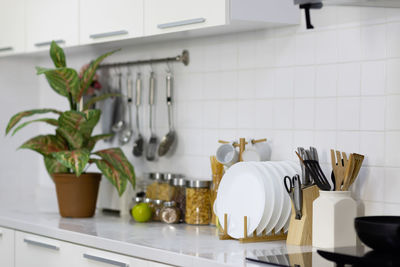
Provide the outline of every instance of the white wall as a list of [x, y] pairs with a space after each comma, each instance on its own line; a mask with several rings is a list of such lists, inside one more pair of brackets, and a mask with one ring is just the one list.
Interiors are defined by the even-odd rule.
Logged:
[[[258, 138], [267, 137], [273, 150], [272, 160], [296, 159], [292, 151], [298, 146], [317, 146], [327, 174], [330, 169], [329, 149], [334, 148], [348, 152], [358, 152], [367, 156], [355, 188], [355, 196], [364, 201], [367, 214], [400, 214], [400, 153], [400, 121], [397, 115], [400, 111], [400, 14], [400, 9], [326, 7], [322, 10], [313, 12], [313, 22], [316, 30], [305, 30], [303, 26], [203, 38], [131, 47], [124, 47], [122, 51], [112, 57], [109, 61], [123, 61], [144, 58], [175, 55], [186, 49], [190, 50], [191, 59], [190, 66], [174, 65], [175, 85], [176, 127], [179, 141], [176, 153], [173, 157], [161, 159], [154, 163], [131, 157], [132, 143], [123, 148], [133, 161], [138, 174], [151, 170], [179, 172], [195, 178], [208, 179], [210, 175], [209, 156], [215, 153], [218, 139], [232, 140], [242, 136]], [[157, 135], [161, 138], [167, 131], [165, 96], [165, 65], [153, 66], [158, 75], [157, 120]], [[40, 84], [41, 96], [40, 104], [44, 106], [57, 106], [60, 100], [42, 80]], [[105, 50], [97, 49], [88, 54], [68, 55], [69, 64], [76, 68]], [[53, 186], [41, 167], [40, 183], [45, 188]], [[47, 56], [38, 60], [41, 65], [51, 65]], [[149, 67], [144, 67], [140, 70], [145, 73], [147, 85]], [[147, 118], [144, 122], [146, 140], [148, 139]], [[148, 111], [145, 106], [143, 117]]]

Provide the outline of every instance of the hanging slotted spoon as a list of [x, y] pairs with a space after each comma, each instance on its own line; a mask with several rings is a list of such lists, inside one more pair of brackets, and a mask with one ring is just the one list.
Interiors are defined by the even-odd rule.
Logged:
[[142, 156], [144, 148], [144, 140], [140, 132], [139, 111], [141, 103], [141, 88], [142, 84], [141, 77], [141, 73], [137, 73], [136, 86], [136, 119], [137, 137], [134, 142], [133, 151], [132, 151], [134, 156], [138, 157]]
[[151, 72], [150, 76], [149, 89], [149, 121], [150, 137], [149, 142], [147, 148], [146, 159], [149, 161], [154, 161], [158, 142], [158, 139], [153, 130], [153, 109], [155, 94], [155, 83], [154, 72]]
[[166, 82], [166, 94], [167, 98], [168, 116], [168, 121], [169, 131], [162, 139], [159, 146], [158, 151], [158, 155], [161, 156], [165, 156], [172, 146], [176, 138], [176, 134], [173, 127], [173, 122], [172, 118], [173, 114], [172, 103], [172, 77], [171, 73], [167, 73]]

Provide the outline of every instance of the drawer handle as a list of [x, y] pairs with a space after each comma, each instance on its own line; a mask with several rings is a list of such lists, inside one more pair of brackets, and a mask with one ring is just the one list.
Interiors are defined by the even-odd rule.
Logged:
[[41, 247], [50, 249], [59, 251], [59, 247], [54, 245], [42, 242], [29, 239], [26, 239], [25, 237], [24, 242], [30, 245], [32, 245]]
[[[41, 47], [51, 45], [52, 41], [47, 41], [45, 42], [35, 43], [34, 45], [37, 47]], [[55, 43], [60, 44], [64, 44], [65, 42], [65, 40], [61, 39], [57, 40], [54, 40]]]
[[194, 24], [203, 23], [207, 20], [204, 18], [193, 18], [195, 19], [190, 19], [186, 20], [171, 22], [162, 24], [158, 24], [157, 27], [160, 29], [165, 29], [170, 28], [187, 25]]
[[103, 38], [108, 37], [120, 35], [124, 35], [128, 34], [128, 31], [124, 30], [118, 30], [120, 31], [115, 31], [102, 33], [94, 34], [89, 35], [90, 38], [93, 39]]
[[4, 47], [0, 48], [0, 52], [4, 52], [13, 50], [13, 47], [9, 46], [10, 47]]
[[108, 264], [115, 266], [124, 267], [129, 267], [129, 264], [127, 263], [122, 262], [109, 259], [84, 253], [83, 256], [84, 258], [95, 261]]

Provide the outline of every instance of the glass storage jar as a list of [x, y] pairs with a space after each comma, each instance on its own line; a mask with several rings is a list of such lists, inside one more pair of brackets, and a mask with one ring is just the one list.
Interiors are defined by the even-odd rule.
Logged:
[[161, 221], [167, 223], [171, 224], [172, 223], [178, 223], [180, 222], [181, 214], [180, 209], [176, 206], [176, 202], [175, 201], [171, 201], [169, 202], [164, 202], [163, 206], [164, 206], [161, 210], [160, 215]]
[[172, 190], [172, 201], [175, 201], [176, 205], [180, 210], [181, 216], [181, 220], [179, 221], [183, 221], [185, 212], [186, 192], [185, 193], [186, 187], [186, 180], [183, 178], [173, 178], [169, 180]]
[[154, 199], [158, 199], [166, 201], [170, 201], [170, 186], [163, 173], [155, 172], [157, 173], [149, 173], [145, 175], [153, 182], [151, 184], [147, 186], [146, 192], [146, 196], [149, 198]]
[[161, 219], [160, 214], [161, 210], [163, 207], [163, 205], [164, 201], [159, 199], [155, 200], [153, 200], [154, 206], [154, 210], [152, 219], [154, 220], [152, 221], [160, 221]]
[[201, 225], [205, 225], [210, 224], [211, 220], [211, 199], [210, 188], [211, 182], [202, 180], [188, 180], [186, 183], [186, 203], [185, 222], [189, 224]]

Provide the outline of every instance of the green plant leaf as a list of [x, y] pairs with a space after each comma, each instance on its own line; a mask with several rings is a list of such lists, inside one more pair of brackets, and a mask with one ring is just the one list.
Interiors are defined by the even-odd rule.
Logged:
[[56, 42], [52, 41], [50, 48], [50, 57], [51, 57], [56, 68], [61, 68], [66, 67], [66, 62], [65, 55], [63, 49], [59, 46], [58, 46]]
[[9, 132], [22, 118], [31, 116], [36, 114], [51, 113], [62, 114], [62, 112], [54, 109], [32, 109], [34, 110], [29, 110], [20, 112], [12, 116], [6, 128], [6, 136]]
[[64, 150], [68, 150], [68, 146], [67, 145], [62, 138], [60, 138], [54, 135], [40, 135], [31, 139], [26, 142], [21, 146], [20, 145], [20, 149], [30, 149], [35, 151], [45, 156], [47, 156], [55, 152], [63, 151]]
[[59, 127], [61, 128], [57, 128], [56, 133], [61, 136], [67, 141], [70, 146], [70, 148], [75, 150], [76, 149], [82, 148], [83, 142], [84, 144], [84, 139], [81, 133], [70, 128], [65, 128]]
[[36, 67], [38, 75], [43, 74], [45, 75], [48, 82], [51, 88], [59, 94], [63, 96], [68, 97], [70, 93], [74, 100], [79, 92], [79, 83], [80, 85], [78, 73], [74, 69], [65, 67], [53, 69], [49, 69], [38, 67]]
[[112, 165], [116, 169], [120, 172], [124, 173], [127, 177], [133, 188], [135, 188], [135, 174], [134, 169], [132, 165], [125, 156], [121, 149], [119, 148], [109, 148], [111, 149], [107, 149], [95, 152], [94, 154], [97, 155]]
[[93, 109], [89, 110], [86, 110], [82, 112], [85, 114], [86, 122], [81, 126], [80, 130], [85, 138], [90, 138], [90, 137], [95, 126], [96, 126], [100, 119], [101, 115], [101, 110], [97, 109]]
[[106, 93], [92, 98], [84, 105], [83, 110], [88, 110], [91, 106], [97, 102], [102, 101], [108, 98], [112, 97], [116, 97], [121, 95], [122, 94], [114, 93]]
[[89, 161], [89, 156], [90, 152], [86, 149], [76, 149], [78, 150], [67, 151], [63, 151], [52, 153], [52, 156], [59, 162], [66, 167], [72, 169], [78, 178], [82, 173]]
[[90, 138], [86, 146], [85, 147], [91, 151], [95, 147], [96, 143], [100, 140], [107, 139], [113, 136], [115, 134], [100, 134], [102, 135], [97, 135]]
[[58, 173], [66, 173], [68, 172], [68, 168], [63, 165], [51, 156], [45, 156], [44, 159], [45, 166], [49, 175], [52, 177], [53, 174]]
[[98, 168], [102, 173], [116, 188], [120, 196], [122, 195], [126, 188], [128, 177], [122, 172], [116, 168], [112, 164], [105, 160], [96, 159], [92, 159], [92, 161], [96, 163], [96, 165]]
[[50, 118], [41, 118], [43, 119], [38, 119], [25, 122], [21, 124], [16, 128], [14, 130], [12, 134], [13, 137], [19, 130], [32, 123], [37, 122], [44, 122], [54, 126], [58, 126], [58, 120]]
[[61, 114], [59, 118], [59, 122], [60, 128], [64, 128], [70, 131], [74, 130], [80, 132], [85, 139], [89, 139], [95, 126], [96, 126], [100, 118], [101, 114], [101, 110], [87, 110], [83, 112], [73, 111], [67, 111]]
[[75, 99], [77, 103], [86, 92], [89, 87], [92, 83], [93, 82], [93, 78], [100, 64], [105, 58], [118, 51], [120, 49], [113, 51], [104, 54], [99, 57], [95, 60], [91, 62], [89, 66], [85, 71], [82, 76], [80, 84], [80, 89], [79, 93]]

